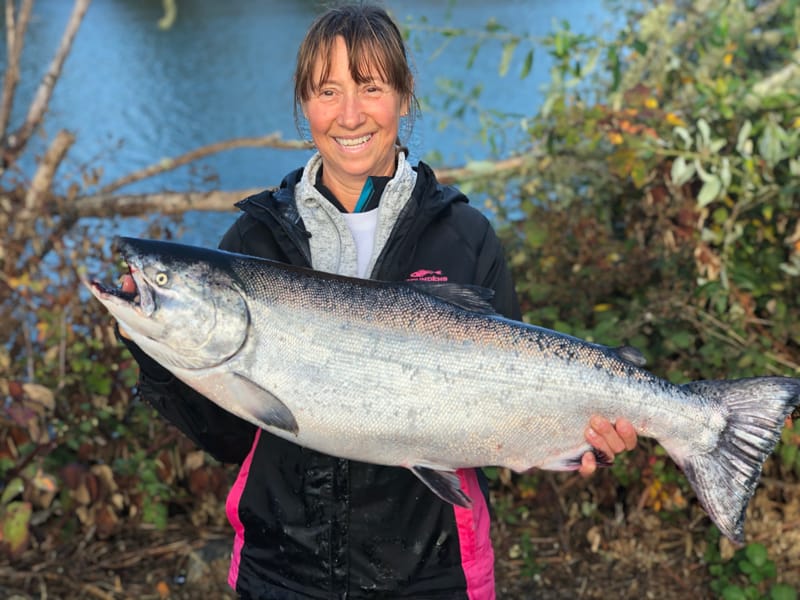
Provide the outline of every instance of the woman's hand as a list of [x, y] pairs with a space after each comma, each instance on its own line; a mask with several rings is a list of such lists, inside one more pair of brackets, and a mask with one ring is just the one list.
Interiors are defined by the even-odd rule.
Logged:
[[[622, 418], [616, 419], [616, 424], [612, 424], [608, 419], [598, 416], [594, 416], [590, 419], [590, 423], [585, 432], [585, 438], [589, 444], [613, 461], [615, 455], [624, 451], [635, 449], [637, 442], [637, 434], [633, 426], [628, 420]], [[582, 462], [579, 472], [582, 476], [587, 477], [593, 474], [597, 468], [596, 458], [592, 452], [586, 452], [582, 458]]]

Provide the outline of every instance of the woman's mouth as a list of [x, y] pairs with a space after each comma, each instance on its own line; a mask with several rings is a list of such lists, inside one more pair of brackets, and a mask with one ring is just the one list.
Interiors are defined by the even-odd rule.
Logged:
[[344, 138], [338, 137], [334, 138], [337, 143], [341, 146], [348, 149], [352, 149], [360, 147], [369, 142], [372, 137], [372, 134], [368, 134], [353, 138]]

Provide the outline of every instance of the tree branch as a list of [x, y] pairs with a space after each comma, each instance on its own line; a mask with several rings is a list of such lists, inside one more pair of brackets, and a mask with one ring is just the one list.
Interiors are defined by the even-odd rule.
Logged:
[[[219, 190], [206, 192], [165, 192], [138, 194], [114, 195], [112, 191], [128, 181], [113, 186], [107, 186], [98, 194], [77, 198], [68, 211], [74, 218], [120, 216], [137, 216], [155, 212], [163, 214], [181, 214], [187, 210], [206, 211], [228, 211], [233, 210], [235, 202], [263, 190], [253, 189], [226, 191]], [[539, 156], [536, 152], [494, 162], [486, 161], [455, 168], [441, 168], [435, 170], [437, 178], [442, 184], [456, 183], [492, 177], [523, 169]], [[270, 140], [274, 136], [267, 136], [263, 138], [248, 138], [223, 142], [211, 146], [241, 147], [242, 143]], [[306, 143], [281, 141], [287, 147], [295, 148]], [[158, 166], [154, 166], [139, 172], [141, 174]], [[202, 151], [212, 147], [207, 145]]]
[[99, 190], [98, 195], [107, 195], [127, 185], [170, 171], [208, 156], [226, 150], [249, 147], [268, 147], [282, 149], [291, 149], [306, 150], [314, 147], [311, 143], [299, 140], [283, 140], [278, 132], [260, 137], [254, 137], [238, 138], [214, 143], [194, 150], [175, 158], [166, 159], [120, 178], [105, 186]]
[[435, 169], [436, 176], [439, 182], [445, 184], [453, 184], [482, 179], [489, 177], [506, 176], [510, 172], [522, 169], [533, 160], [543, 155], [533, 152], [497, 161], [482, 161], [470, 163], [462, 167], [443, 168]]
[[17, 218], [22, 221], [39, 218], [42, 212], [42, 206], [50, 193], [55, 173], [67, 152], [75, 140], [75, 135], [65, 130], [60, 130], [56, 136], [40, 162], [25, 196], [24, 205]]
[[[0, 142], [4, 142], [10, 119], [16, 88], [20, 77], [19, 66], [24, 37], [32, 10], [33, 0], [24, 0], [19, 12], [19, 19], [15, 24], [14, 5], [14, 0], [6, 0], [5, 9], [7, 53], [7, 62], [2, 95], [0, 102]], [[3, 163], [7, 160], [4, 156]]]
[[261, 189], [247, 189], [232, 191], [191, 192], [163, 192], [144, 194], [117, 195], [109, 194], [98, 194], [77, 199], [71, 210], [77, 218], [92, 217], [129, 216], [139, 216], [149, 213], [157, 213], [170, 215], [181, 214], [189, 210], [204, 211], [232, 211], [234, 203], [250, 195], [258, 193]]
[[59, 78], [65, 61], [70, 52], [72, 44], [85, 14], [88, 9], [91, 0], [75, 0], [75, 4], [66, 27], [59, 47], [47, 72], [44, 76], [30, 106], [25, 122], [11, 137], [9, 144], [12, 154], [17, 154], [27, 143], [34, 131], [40, 124], [48, 108], [54, 87]]

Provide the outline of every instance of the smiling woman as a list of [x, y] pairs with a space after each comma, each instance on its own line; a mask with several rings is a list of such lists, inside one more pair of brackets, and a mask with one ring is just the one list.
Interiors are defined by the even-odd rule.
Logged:
[[[304, 166], [289, 173], [278, 186], [237, 203], [243, 213], [222, 238], [221, 249], [343, 275], [402, 282], [424, 273], [436, 273], [439, 281], [491, 289], [493, 309], [505, 317], [520, 319], [519, 307], [500, 243], [487, 218], [456, 188], [439, 184], [431, 168], [422, 162], [412, 166], [398, 136], [402, 115], [415, 111], [414, 83], [401, 33], [384, 9], [363, 2], [331, 9], [315, 20], [299, 49], [295, 79], [295, 115], [306, 118], [317, 151]], [[239, 463], [242, 468], [227, 500], [227, 514], [235, 533], [229, 581], [242, 598], [346, 597], [350, 598], [403, 597], [493, 599], [494, 570], [486, 478], [478, 468], [446, 469], [443, 476], [473, 499], [469, 508], [444, 503], [419, 477], [406, 468], [348, 460], [300, 446], [229, 412], [174, 377], [143, 345], [125, 341], [140, 366], [140, 395], [200, 446], [221, 461]], [[636, 433], [619, 418], [618, 431], [602, 418], [587, 430], [587, 440], [605, 457], [635, 445]], [[355, 350], [344, 345], [319, 367], [331, 375], [347, 368]], [[213, 391], [240, 402], [248, 374], [236, 372], [233, 382]], [[286, 377], [265, 393], [277, 403], [300, 383]], [[337, 386], [319, 385], [316, 393], [330, 403], [346, 392]], [[342, 309], [335, 296], [316, 293], [328, 310]], [[582, 473], [595, 470], [594, 452], [584, 454]], [[355, 373], [362, 394], [373, 388]], [[280, 355], [286, 366], [299, 364], [285, 352]], [[389, 397], [403, 394], [412, 381], [397, 387]], [[127, 292], [134, 287], [129, 275], [122, 283]], [[309, 372], [303, 371], [305, 385], [314, 385]], [[381, 369], [370, 370], [373, 381]]]
[[363, 194], [368, 177], [392, 177], [396, 163], [396, 146], [401, 146], [398, 134], [401, 119], [418, 106], [414, 93], [414, 80], [400, 31], [381, 9], [367, 6], [363, 8], [363, 19], [353, 19], [349, 10], [333, 10], [315, 22], [299, 49], [295, 79], [295, 117], [298, 118], [298, 106], [307, 121], [313, 141], [322, 158], [321, 181], [347, 212], [362, 212], [368, 200]]

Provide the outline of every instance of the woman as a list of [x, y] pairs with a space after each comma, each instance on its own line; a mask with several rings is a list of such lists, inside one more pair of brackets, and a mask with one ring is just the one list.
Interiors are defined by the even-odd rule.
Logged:
[[[412, 118], [416, 107], [412, 76], [401, 34], [386, 12], [378, 7], [360, 4], [331, 9], [315, 21], [299, 49], [295, 77], [295, 111], [306, 120], [317, 151], [304, 167], [287, 175], [279, 187], [248, 198], [237, 204], [243, 213], [222, 239], [221, 249], [275, 259], [339, 274], [387, 280], [438, 279], [494, 289], [494, 307], [502, 314], [518, 320], [519, 309], [500, 243], [484, 215], [469, 206], [466, 197], [454, 188], [440, 185], [424, 162], [412, 168], [397, 140], [402, 117]], [[494, 598], [494, 580], [485, 477], [474, 468], [458, 472], [463, 487], [474, 500], [472, 510], [446, 505], [407, 469], [361, 463], [320, 454], [276, 437], [224, 411], [178, 381], [128, 340], [128, 345], [140, 365], [140, 392], [160, 413], [219, 461], [241, 463], [241, 470], [227, 501], [227, 513], [236, 533], [229, 581], [241, 598]], [[616, 430], [604, 419], [594, 419], [587, 429], [587, 440], [607, 457], [635, 445], [636, 436], [629, 423], [619, 422]], [[588, 474], [595, 470], [594, 454], [587, 452], [580, 472]]]

